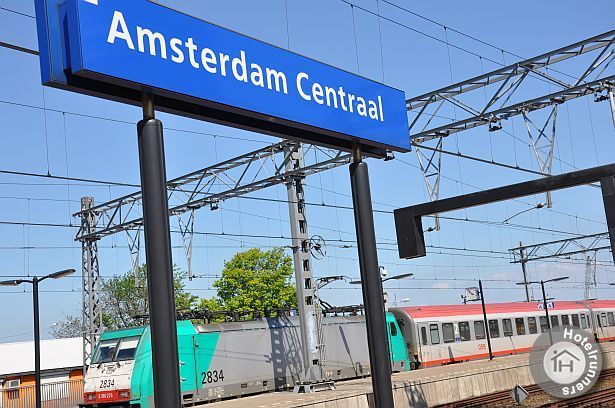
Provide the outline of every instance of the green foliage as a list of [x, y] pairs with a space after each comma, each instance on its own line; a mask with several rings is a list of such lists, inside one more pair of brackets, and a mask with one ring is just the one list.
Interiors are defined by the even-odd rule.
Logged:
[[[204, 311], [213, 312], [220, 311], [224, 310], [222, 305], [220, 301], [216, 298], [201, 298], [200, 302], [198, 307], [200, 311]], [[225, 321], [224, 317], [220, 315], [216, 315], [208, 322], [213, 323], [221, 322]]]
[[[146, 264], [139, 269], [137, 281], [135, 286], [135, 277], [132, 271], [102, 281], [100, 301], [100, 305], [102, 312], [103, 326], [107, 329], [115, 329], [143, 325], [147, 320], [143, 317], [148, 314], [148, 301], [146, 277]], [[183, 281], [185, 274], [174, 268], [174, 285], [176, 308], [179, 311], [194, 309], [199, 298], [186, 291]], [[52, 329], [53, 337], [64, 336], [71, 336], [76, 333], [82, 332], [80, 319], [68, 315], [64, 322], [58, 322]]]
[[[174, 284], [176, 308], [178, 312], [186, 312], [197, 309], [203, 311], [231, 311], [246, 312], [296, 308], [297, 304], [295, 288], [292, 280], [293, 274], [292, 259], [284, 253], [284, 248], [277, 248], [267, 251], [252, 249], [235, 254], [231, 260], [226, 262], [220, 278], [212, 284], [217, 290], [217, 296], [209, 299], [200, 299], [186, 290], [183, 279], [187, 276], [176, 268], [174, 270]], [[148, 315], [148, 304], [146, 274], [146, 265], [140, 268], [136, 284], [132, 271], [103, 281], [101, 287], [101, 309], [103, 313], [103, 325], [107, 330], [142, 325], [147, 321], [142, 317]], [[65, 337], [80, 336], [83, 331], [80, 320], [72, 316], [66, 316], [66, 320], [58, 323], [52, 327], [52, 332], [55, 337]], [[223, 321], [224, 317], [213, 318], [212, 322]]]
[[258, 249], [252, 249], [237, 253], [230, 261], [226, 262], [220, 279], [214, 282], [214, 286], [217, 290], [217, 298], [205, 301], [219, 303], [223, 310], [232, 311], [260, 311], [287, 308], [295, 308], [297, 304], [295, 288], [291, 281], [293, 274], [292, 258], [284, 254], [283, 248], [277, 248], [267, 251], [262, 251]]

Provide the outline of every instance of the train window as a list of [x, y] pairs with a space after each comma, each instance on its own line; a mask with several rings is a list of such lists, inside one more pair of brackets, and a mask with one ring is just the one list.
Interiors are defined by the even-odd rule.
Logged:
[[450, 343], [455, 341], [453, 323], [443, 323], [442, 326], [442, 338], [444, 343]]
[[98, 364], [111, 362], [114, 360], [117, 348], [118, 339], [112, 339], [110, 340], [105, 340], [101, 341], [93, 359], [92, 360], [92, 364]]
[[541, 331], [541, 333], [547, 332], [548, 330], [549, 324], [548, 326], [547, 318], [544, 316], [540, 316], [539, 319]]
[[440, 344], [439, 333], [438, 325], [436, 324], [431, 324], [430, 326], [430, 330], [431, 344]]
[[467, 341], [471, 340], [471, 337], [470, 326], [469, 322], [459, 322], [459, 328], [461, 341]]
[[116, 361], [120, 361], [133, 360], [135, 355], [136, 349], [138, 345], [139, 341], [139, 337], [130, 337], [121, 339], [117, 354]]
[[427, 331], [425, 326], [421, 327], [421, 337], [422, 345], [428, 345], [427, 335]]
[[586, 315], [585, 314], [581, 314], [580, 316], [581, 326], [582, 329], [586, 329], [588, 328], [588, 324]]
[[563, 327], [570, 326], [569, 316], [567, 315], [562, 315], [561, 317], [562, 325]]
[[571, 314], [572, 326], [575, 328], [579, 328], [580, 326], [579, 319], [579, 315], [577, 314], [573, 314], [572, 316]]
[[551, 325], [552, 329], [557, 330], [559, 329], [559, 321], [558, 316], [550, 316], [551, 321]]
[[474, 326], [475, 338], [478, 340], [485, 339], [485, 333], [484, 322], [482, 321], [474, 321]]
[[517, 335], [525, 335], [526, 333], [525, 323], [524, 318], [515, 318], [515, 322], [516, 330]]
[[609, 326], [615, 326], [615, 318], [613, 312], [608, 312], [607, 314], [608, 318], [608, 322]]
[[602, 322], [602, 327], [606, 327], [608, 326], [606, 313], [604, 311], [601, 315], [602, 319], [601, 318]]
[[549, 331], [549, 324], [547, 323], [547, 319], [545, 316], [541, 316], [537, 319], [540, 323], [540, 332], [543, 333], [547, 331]]
[[596, 316], [597, 323], [598, 325], [598, 327], [602, 327], [600, 316], [598, 313]]
[[503, 333], [504, 337], [509, 337], [513, 335], [512, 324], [511, 319], [503, 319], [502, 322], [503, 329]]
[[531, 334], [535, 334], [537, 333], [537, 329], [536, 318], [534, 317], [528, 317], [528, 325], [529, 333]]
[[396, 325], [392, 322], [389, 324], [390, 328], [390, 333], [391, 337], [397, 336], [397, 329]]
[[489, 333], [491, 337], [492, 338], [496, 338], [500, 336], [498, 320], [489, 320]]

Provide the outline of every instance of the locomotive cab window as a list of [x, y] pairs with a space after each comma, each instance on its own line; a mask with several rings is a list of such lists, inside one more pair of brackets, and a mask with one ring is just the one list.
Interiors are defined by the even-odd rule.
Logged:
[[397, 329], [395, 324], [391, 322], [390, 324], [389, 322], [390, 332], [391, 337], [397, 336]]
[[442, 334], [443, 342], [446, 343], [451, 343], [455, 341], [454, 330], [453, 323], [443, 323], [442, 326]]
[[528, 317], [528, 325], [529, 333], [531, 334], [535, 334], [537, 333], [537, 329], [536, 318], [534, 317]]
[[485, 333], [484, 322], [482, 321], [474, 321], [474, 327], [475, 337], [478, 341], [479, 340], [485, 339]]
[[512, 324], [511, 319], [503, 319], [502, 322], [503, 329], [503, 333], [504, 337], [510, 337], [513, 335]]
[[498, 320], [489, 320], [489, 333], [492, 339], [493, 338], [497, 338], [500, 336]]
[[470, 326], [469, 322], [459, 322], [459, 326], [460, 336], [461, 341], [467, 341], [471, 340], [471, 337]]
[[572, 326], [575, 328], [579, 328], [580, 327], [579, 316], [578, 314], [575, 314], [571, 315]]
[[139, 337], [130, 337], [121, 339], [119, 345], [117, 355], [115, 360], [120, 361], [133, 360], [135, 355], [136, 349], [138, 345], [139, 341]]
[[524, 335], [526, 334], [526, 330], [525, 325], [524, 318], [515, 318], [516, 334], [519, 335]]
[[615, 320], [613, 312], [608, 312], [607, 314], [608, 318], [608, 322], [609, 326], [615, 326]]
[[92, 360], [92, 364], [99, 364], [111, 362], [114, 360], [117, 349], [118, 339], [110, 339], [101, 341], [93, 359]]
[[608, 326], [606, 313], [604, 311], [601, 315], [602, 327], [606, 327]]
[[431, 324], [430, 326], [430, 330], [431, 344], [439, 344], [440, 342], [439, 333], [439, 329], [437, 324]]
[[428, 345], [427, 335], [427, 331], [425, 326], [421, 327], [421, 339], [422, 345]]

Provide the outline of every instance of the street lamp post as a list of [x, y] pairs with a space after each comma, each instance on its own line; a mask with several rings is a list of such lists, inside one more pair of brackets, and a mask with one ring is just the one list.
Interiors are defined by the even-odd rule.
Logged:
[[541, 285], [543, 306], [545, 312], [545, 316], [547, 321], [548, 332], [549, 330], [550, 343], [553, 344], [552, 333], [552, 327], [549, 316], [548, 311], [547, 298], [544, 284], [547, 283], [561, 281], [568, 279], [569, 277], [559, 277], [547, 280], [524, 282], [518, 282], [517, 285], [522, 285], [539, 284]]
[[39, 283], [49, 278], [54, 279], [59, 279], [75, 272], [74, 268], [56, 272], [43, 277], [42, 278], [34, 277], [30, 280], [24, 279], [4, 281], [0, 282], [0, 286], [17, 286], [23, 283], [28, 283], [32, 284], [33, 290], [34, 331], [34, 345], [35, 351], [34, 355], [35, 369], [35, 388], [36, 408], [41, 408], [42, 404], [41, 389], [41, 378], [40, 355], [40, 327], [39, 304]]

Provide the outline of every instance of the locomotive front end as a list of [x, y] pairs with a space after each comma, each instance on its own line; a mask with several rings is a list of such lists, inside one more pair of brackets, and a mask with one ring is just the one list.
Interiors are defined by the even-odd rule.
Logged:
[[140, 334], [134, 333], [108, 332], [102, 336], [96, 348], [84, 379], [84, 402], [80, 407], [87, 408], [95, 408], [99, 407], [112, 408], [129, 407], [131, 399], [133, 399], [131, 388], [132, 377], [135, 364], [135, 355], [141, 338]]

